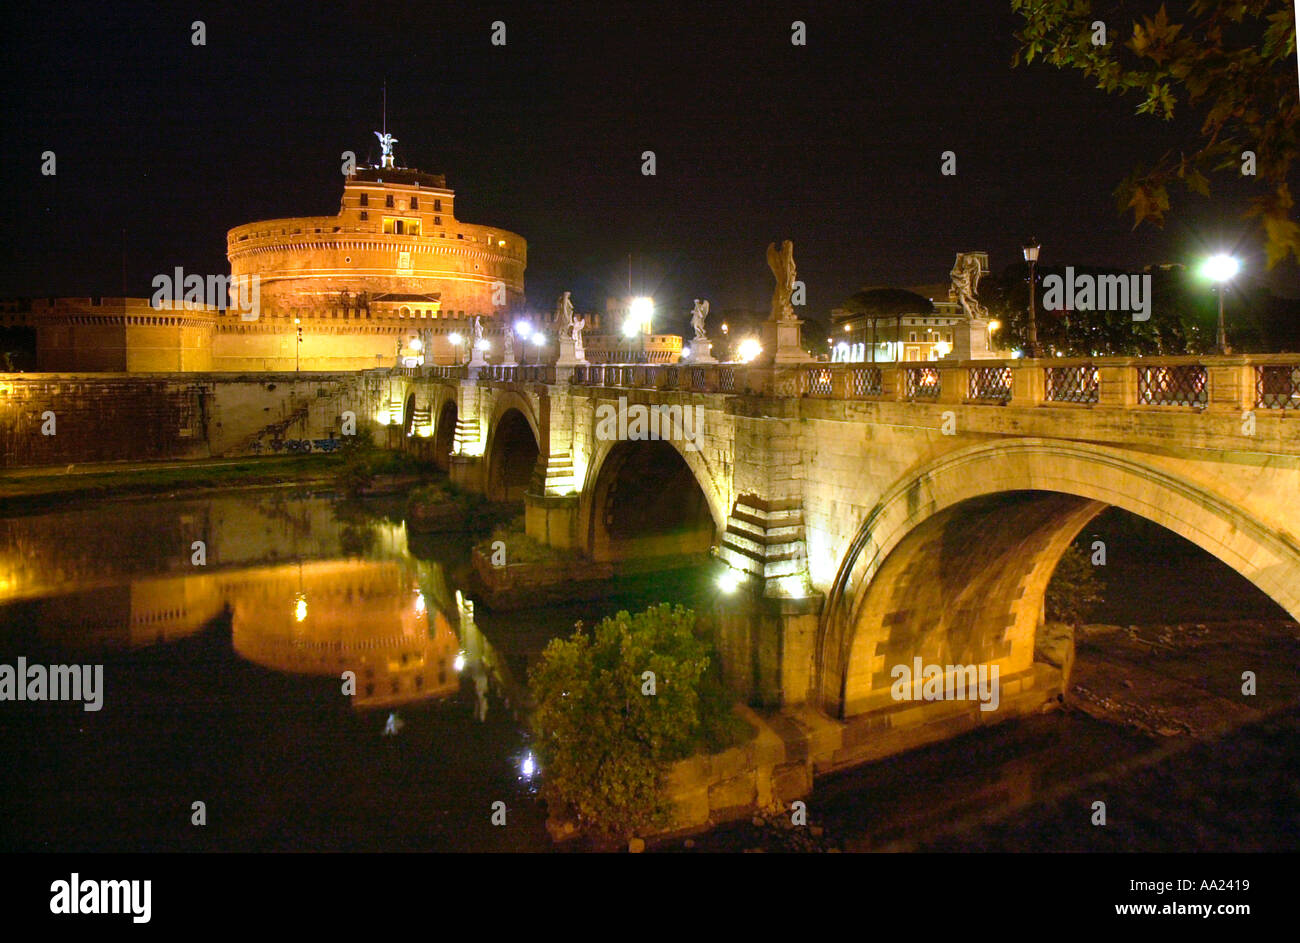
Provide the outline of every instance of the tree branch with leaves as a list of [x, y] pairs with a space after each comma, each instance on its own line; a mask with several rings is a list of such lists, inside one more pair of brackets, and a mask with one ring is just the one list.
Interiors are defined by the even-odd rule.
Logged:
[[[1296, 155], [1300, 97], [1297, 90], [1295, 23], [1292, 0], [1192, 0], [1186, 3], [1123, 2], [1096, 5], [1088, 0], [1012, 0], [1011, 7], [1026, 23], [1014, 36], [1020, 42], [1012, 66], [1040, 60], [1058, 68], [1075, 68], [1097, 81], [1097, 87], [1108, 93], [1141, 97], [1135, 111], [1168, 121], [1182, 108], [1202, 119], [1197, 139], [1163, 154], [1151, 164], [1134, 170], [1114, 191], [1121, 211], [1133, 213], [1134, 228], [1146, 222], [1161, 226], [1170, 208], [1169, 185], [1179, 183], [1189, 191], [1209, 196], [1212, 174], [1254, 174], [1264, 192], [1252, 198], [1246, 217], [1256, 219], [1264, 236], [1270, 269], [1290, 255], [1300, 261], [1300, 228], [1292, 218], [1293, 201], [1288, 180]], [[1116, 43], [1105, 34], [1114, 27], [1124, 39]]]

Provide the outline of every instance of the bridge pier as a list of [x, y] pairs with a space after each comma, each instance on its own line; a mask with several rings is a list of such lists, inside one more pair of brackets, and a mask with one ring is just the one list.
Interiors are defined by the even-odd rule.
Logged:
[[753, 707], [778, 708], [801, 704], [807, 701], [813, 689], [813, 668], [822, 597], [817, 595], [799, 599], [745, 594], [718, 598], [713, 613], [716, 627], [715, 646], [719, 654], [725, 684]]
[[576, 492], [562, 495], [535, 493], [531, 490], [524, 495], [525, 511], [525, 531], [527, 535], [545, 545], [558, 549], [569, 549], [580, 548], [578, 531], [579, 507], [579, 497]]
[[473, 456], [453, 453], [449, 459], [449, 478], [452, 485], [466, 492], [482, 494], [483, 490], [483, 461], [482, 456]]

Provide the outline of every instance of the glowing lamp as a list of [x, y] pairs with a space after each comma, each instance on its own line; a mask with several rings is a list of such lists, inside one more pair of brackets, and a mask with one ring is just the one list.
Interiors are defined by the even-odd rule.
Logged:
[[753, 360], [762, 353], [762, 346], [758, 340], [751, 337], [742, 341], [738, 349], [738, 355], [740, 360], [747, 363]]
[[1201, 267], [1201, 272], [1203, 276], [1213, 281], [1220, 282], [1226, 281], [1234, 277], [1238, 272], [1240, 268], [1239, 262], [1231, 256], [1224, 254], [1218, 254], [1206, 260]]

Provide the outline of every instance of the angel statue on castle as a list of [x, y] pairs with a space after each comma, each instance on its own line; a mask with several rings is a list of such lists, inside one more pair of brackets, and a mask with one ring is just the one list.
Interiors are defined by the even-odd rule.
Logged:
[[381, 167], [388, 168], [394, 167], [393, 145], [398, 141], [389, 132], [373, 132], [379, 140], [381, 149]]

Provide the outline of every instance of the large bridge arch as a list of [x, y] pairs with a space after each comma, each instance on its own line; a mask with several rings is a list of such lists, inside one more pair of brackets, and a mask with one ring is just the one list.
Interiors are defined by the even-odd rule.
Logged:
[[1066, 547], [1089, 520], [1109, 505], [1151, 520], [1196, 544], [1251, 581], [1294, 617], [1300, 619], [1300, 546], [1295, 537], [1258, 518], [1223, 489], [1114, 448], [1058, 440], [998, 440], [954, 451], [910, 472], [884, 494], [851, 539], [830, 590], [819, 630], [815, 671], [823, 708], [844, 718], [891, 705], [891, 668], [920, 656], [925, 664], [999, 664], [1002, 678], [1031, 668], [1044, 591]]
[[485, 451], [486, 463], [485, 489], [488, 499], [495, 501], [521, 501], [531, 481], [541, 452], [542, 434], [534, 409], [527, 399], [512, 391], [503, 391], [495, 395]]
[[[606, 561], [631, 557], [706, 552], [725, 530], [728, 510], [715, 476], [699, 452], [683, 448], [678, 438], [650, 440], [596, 441], [579, 494], [578, 523], [581, 547], [593, 560]], [[637, 542], [620, 533], [635, 526], [647, 527], [648, 537]], [[640, 510], [636, 521], [618, 520], [640, 502]], [[680, 539], [671, 536], [675, 527]]]

